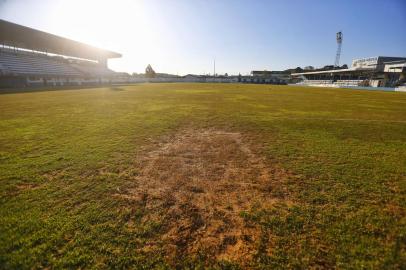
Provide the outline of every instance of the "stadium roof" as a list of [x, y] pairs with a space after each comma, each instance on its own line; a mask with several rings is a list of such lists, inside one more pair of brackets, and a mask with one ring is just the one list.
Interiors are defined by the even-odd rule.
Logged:
[[296, 73], [292, 73], [291, 75], [293, 76], [306, 75], [323, 74], [333, 73], [350, 72], [359, 71], [359, 70], [351, 68], [347, 69], [340, 69], [330, 70], [312, 71]]
[[50, 53], [74, 57], [86, 59], [96, 60], [121, 57], [121, 54], [114, 52], [97, 48], [86, 44], [69, 39], [20, 25], [3, 20], [0, 19], [0, 44], [26, 49], [38, 51], [42, 51]]
[[364, 68], [360, 67], [362, 68], [355, 68], [341, 69], [329, 70], [313, 71], [297, 73], [293, 73], [290, 75], [294, 76], [309, 75], [324, 74], [341, 73], [345, 73], [364, 72], [368, 72], [376, 70], [373, 68]]

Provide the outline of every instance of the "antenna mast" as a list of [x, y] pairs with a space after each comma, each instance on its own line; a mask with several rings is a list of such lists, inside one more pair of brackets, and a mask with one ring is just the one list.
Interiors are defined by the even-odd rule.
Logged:
[[341, 50], [343, 38], [343, 34], [341, 31], [339, 32], [336, 33], [337, 46], [338, 44], [336, 55], [334, 67], [339, 67], [341, 54]]
[[214, 68], [213, 77], [216, 77], [216, 61], [214, 57]]

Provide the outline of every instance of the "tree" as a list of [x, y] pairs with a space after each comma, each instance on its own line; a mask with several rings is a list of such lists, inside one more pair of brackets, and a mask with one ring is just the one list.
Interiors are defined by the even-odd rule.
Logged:
[[147, 78], [154, 78], [156, 74], [154, 70], [153, 69], [149, 63], [145, 70], [145, 74]]

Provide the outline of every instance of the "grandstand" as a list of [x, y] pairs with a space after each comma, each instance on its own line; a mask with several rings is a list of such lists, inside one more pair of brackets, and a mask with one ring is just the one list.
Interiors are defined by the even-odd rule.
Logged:
[[109, 83], [117, 74], [108, 68], [108, 59], [122, 57], [117, 53], [93, 47], [89, 45], [65, 38], [6, 21], [0, 19], [0, 87], [13, 87], [50, 86], [79, 85]]
[[292, 73], [291, 77], [300, 79], [302, 81], [298, 83], [303, 85], [318, 86], [347, 87], [369, 86], [372, 87], [396, 87], [403, 86], [406, 82], [406, 57], [388, 57], [380, 56], [353, 60], [351, 68], [347, 68], [328, 70], [322, 70], [302, 72]]

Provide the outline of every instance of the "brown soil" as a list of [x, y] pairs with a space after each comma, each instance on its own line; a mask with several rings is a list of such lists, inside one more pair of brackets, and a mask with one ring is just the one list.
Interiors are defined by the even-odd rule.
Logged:
[[29, 190], [38, 188], [40, 186], [37, 184], [28, 183], [25, 183], [17, 185], [17, 188], [19, 191], [24, 190]]
[[158, 221], [162, 223], [162, 238], [153, 240], [145, 247], [144, 251], [164, 250], [166, 256], [169, 262], [175, 263], [185, 257], [202, 252], [214, 259], [223, 259], [238, 262], [244, 264], [251, 260], [261, 234], [260, 228], [246, 224], [241, 216], [241, 212], [257, 207], [269, 207], [278, 200], [272, 197], [269, 192], [276, 178], [284, 177], [284, 172], [271, 168], [262, 156], [255, 154], [254, 148], [250, 142], [239, 133], [214, 130], [186, 130], [162, 141], [152, 150], [143, 151], [137, 162], [140, 172], [135, 178], [136, 187], [127, 192], [126, 198], [134, 201], [146, 211], [142, 222]]

